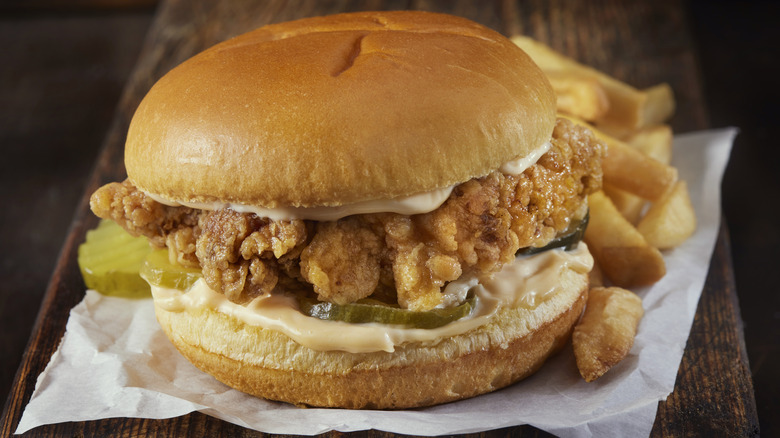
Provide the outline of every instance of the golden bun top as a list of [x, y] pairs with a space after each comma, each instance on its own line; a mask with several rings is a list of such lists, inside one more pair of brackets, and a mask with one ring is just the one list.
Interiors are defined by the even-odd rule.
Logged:
[[498, 33], [464, 18], [425, 12], [399, 11], [353, 13], [311, 18], [266, 26], [216, 45], [179, 65], [157, 82], [143, 100], [131, 122], [126, 145], [125, 162], [129, 179], [141, 190], [178, 202], [226, 202], [266, 207], [293, 206], [330, 206], [410, 195], [452, 185], [490, 173], [506, 161], [525, 155], [549, 139], [555, 120], [555, 97], [543, 73], [520, 48]]

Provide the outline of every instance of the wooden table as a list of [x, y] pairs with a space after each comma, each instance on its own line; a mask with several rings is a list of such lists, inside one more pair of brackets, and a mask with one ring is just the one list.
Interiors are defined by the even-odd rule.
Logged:
[[[267, 23], [348, 10], [365, 10], [410, 8], [446, 12], [469, 17], [507, 35], [524, 33], [550, 44], [554, 48], [641, 88], [668, 81], [676, 92], [678, 111], [671, 124], [677, 133], [708, 127], [695, 58], [682, 5], [677, 1], [615, 2], [589, 6], [584, 3], [561, 4], [544, 1], [515, 2], [377, 1], [339, 2], [285, 1], [226, 2], [169, 0], [160, 4], [138, 63], [127, 84], [110, 131], [89, 182], [45, 296], [32, 336], [2, 415], [2, 435], [12, 433], [31, 394], [38, 374], [43, 370], [63, 333], [69, 310], [82, 299], [84, 290], [75, 260], [76, 246], [82, 241], [85, 231], [97, 222], [87, 209], [87, 195], [104, 182], [123, 178], [122, 153], [125, 132], [135, 107], [154, 81], [171, 68], [200, 50], [232, 36]], [[704, 290], [679, 372], [674, 393], [659, 408], [653, 431], [654, 436], [700, 435], [741, 436], [757, 434], [758, 422], [735, 290], [728, 233], [725, 227], [721, 231]], [[161, 436], [184, 435], [252, 436], [261, 435], [197, 413], [168, 420], [116, 419], [44, 426], [29, 432], [28, 436], [80, 435]], [[489, 432], [489, 436], [534, 436], [546, 434], [528, 426]], [[372, 435], [389, 435], [379, 431]]]

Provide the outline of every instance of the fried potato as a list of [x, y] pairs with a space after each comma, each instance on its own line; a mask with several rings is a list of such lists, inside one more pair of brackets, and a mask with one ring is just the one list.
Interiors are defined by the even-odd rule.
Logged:
[[669, 120], [674, 113], [676, 105], [673, 92], [670, 85], [666, 83], [662, 83], [649, 88], [644, 89], [645, 99], [643, 107], [643, 120], [642, 127], [652, 126]]
[[639, 90], [623, 87], [614, 88], [612, 93], [607, 89], [610, 102], [610, 108], [616, 108], [609, 112], [601, 119], [596, 122], [597, 126], [603, 131], [617, 138], [625, 138], [637, 130], [664, 122], [673, 115], [675, 108], [674, 96], [671, 87], [665, 83], [643, 90]]
[[[672, 150], [672, 131], [669, 125], [662, 124], [644, 128], [636, 132], [626, 140], [626, 144], [661, 163], [669, 165], [671, 160]], [[644, 199], [608, 184], [604, 184], [604, 191], [610, 198], [621, 213], [630, 222], [636, 225], [639, 221], [647, 203]], [[670, 182], [675, 177], [666, 171], [664, 174]]]
[[658, 249], [649, 245], [642, 234], [623, 217], [608, 197], [602, 192], [597, 192], [589, 196], [590, 219], [585, 234], [585, 240], [605, 275], [616, 285], [622, 287], [629, 287], [649, 285], [657, 281], [665, 275], [666, 269], [664, 260]]
[[523, 49], [548, 76], [561, 73], [594, 79], [601, 85], [607, 97], [609, 108], [602, 116], [595, 120], [604, 131], [621, 137], [643, 127], [658, 124], [670, 118], [675, 108], [672, 90], [666, 83], [644, 90], [639, 90], [588, 66], [579, 63], [553, 50], [544, 44], [526, 36], [516, 35], [511, 38], [514, 43]]
[[658, 200], [669, 191], [677, 180], [678, 176], [677, 168], [665, 165], [618, 141], [607, 144], [606, 152], [603, 162], [604, 182], [649, 200]]
[[600, 377], [615, 365], [625, 358], [633, 344], [638, 325], [644, 313], [641, 299], [635, 294], [627, 290], [615, 287], [606, 288], [598, 287], [590, 290], [586, 308], [580, 322], [575, 326], [572, 337], [572, 341], [576, 362], [581, 375], [587, 382], [591, 382]]
[[588, 127], [596, 137], [604, 141], [607, 147], [603, 161], [604, 183], [623, 190], [649, 200], [658, 200], [669, 191], [677, 180], [678, 176], [677, 169], [662, 163], [647, 156], [635, 149], [579, 119], [559, 113], [559, 117], [567, 118], [575, 123]]
[[637, 230], [642, 234], [650, 245], [660, 249], [668, 249], [680, 245], [694, 233], [697, 223], [695, 213], [691, 203], [686, 181], [679, 181], [667, 195], [657, 202], [653, 203], [637, 226]]
[[605, 283], [601, 269], [597, 261], [595, 259], [594, 262], [593, 267], [589, 273], [589, 281], [590, 287], [595, 287], [604, 286]]
[[557, 107], [559, 111], [587, 120], [592, 121], [600, 118], [608, 111], [609, 101], [603, 88], [596, 79], [558, 72], [549, 72], [547, 76], [555, 92], [557, 99]]
[[640, 151], [646, 155], [662, 163], [669, 165], [671, 161], [672, 153], [672, 143], [673, 135], [670, 125], [662, 124], [644, 128], [636, 132], [626, 139], [626, 143], [630, 146]]
[[620, 189], [607, 184], [602, 187], [604, 192], [611, 200], [620, 213], [632, 224], [637, 224], [641, 218], [643, 212], [647, 201], [640, 197]]
[[509, 39], [526, 52], [543, 71], [567, 71], [587, 74], [594, 77], [602, 74], [596, 70], [585, 66], [555, 51], [548, 46], [532, 38], [522, 35], [515, 35]]

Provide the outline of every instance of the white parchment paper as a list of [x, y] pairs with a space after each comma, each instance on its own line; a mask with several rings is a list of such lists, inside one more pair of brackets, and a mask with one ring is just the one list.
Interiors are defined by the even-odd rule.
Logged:
[[528, 423], [559, 436], [649, 436], [659, 402], [671, 393], [708, 269], [720, 223], [720, 183], [737, 130], [732, 128], [676, 136], [674, 144], [674, 165], [679, 169], [680, 179], [687, 179], [699, 226], [694, 236], [681, 246], [664, 254], [668, 269], [667, 275], [652, 287], [636, 291], [643, 297], [645, 312], [630, 356], [594, 383], [586, 383], [579, 377], [570, 346], [551, 359], [537, 374], [506, 389], [471, 399], [429, 408], [406, 411], [354, 411], [335, 409], [299, 409], [290, 405], [257, 399], [229, 388], [196, 369], [175, 350], [157, 325], [151, 300], [129, 300], [107, 297], [90, 290], [72, 311], [60, 347], [38, 379], [35, 390], [15, 433], [21, 433], [43, 424], [117, 417], [168, 418], [198, 411], [262, 432], [292, 434], [316, 434], [331, 430], [348, 431], [371, 429], [418, 435], [435, 435], [474, 432]]

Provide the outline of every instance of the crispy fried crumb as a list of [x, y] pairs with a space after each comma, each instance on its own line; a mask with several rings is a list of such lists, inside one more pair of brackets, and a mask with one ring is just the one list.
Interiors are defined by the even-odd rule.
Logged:
[[603, 146], [588, 130], [559, 119], [553, 132], [551, 149], [523, 173], [515, 176], [496, 172], [458, 185], [444, 204], [430, 213], [410, 216], [389, 213], [356, 215], [333, 222], [276, 221], [230, 210], [206, 211], [182, 207], [171, 207], [158, 203], [126, 181], [105, 186], [92, 195], [91, 207], [98, 216], [113, 219], [134, 234], [147, 236], [157, 246], [167, 246], [173, 260], [186, 265], [200, 265], [209, 286], [225, 294], [231, 301], [243, 303], [270, 291], [279, 283], [303, 282], [311, 284], [319, 299], [344, 304], [373, 295], [385, 300], [396, 290], [395, 301], [406, 309], [428, 310], [442, 303], [442, 287], [466, 273], [482, 274], [496, 271], [513, 258], [518, 249], [529, 246], [543, 246], [572, 221], [585, 215], [587, 195], [601, 188]]

